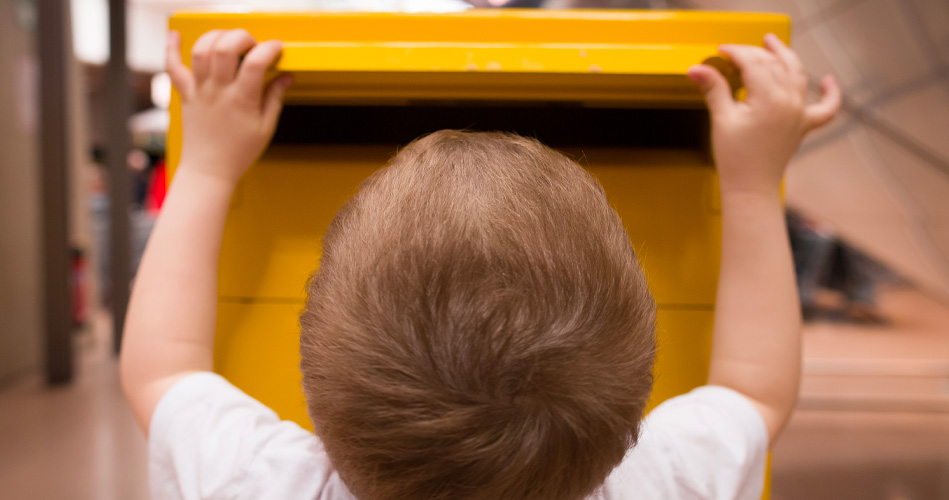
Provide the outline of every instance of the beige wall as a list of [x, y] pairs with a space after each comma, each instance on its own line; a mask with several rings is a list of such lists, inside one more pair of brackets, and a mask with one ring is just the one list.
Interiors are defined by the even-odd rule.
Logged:
[[41, 305], [42, 275], [40, 184], [37, 150], [38, 106], [38, 63], [35, 58], [34, 35], [29, 14], [22, 11], [24, 2], [5, 2], [0, 2], [0, 383], [41, 367], [42, 327]]

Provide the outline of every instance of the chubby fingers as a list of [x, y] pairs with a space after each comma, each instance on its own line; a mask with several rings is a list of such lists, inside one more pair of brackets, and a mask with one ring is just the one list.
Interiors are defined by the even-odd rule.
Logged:
[[192, 73], [183, 63], [180, 53], [180, 33], [173, 31], [169, 33], [166, 50], [166, 71], [169, 75], [172, 83], [183, 99], [189, 99], [193, 91], [194, 81]]
[[260, 96], [265, 82], [267, 70], [271, 67], [280, 55], [283, 48], [282, 42], [278, 40], [269, 40], [256, 45], [245, 57], [238, 71], [237, 80], [245, 92], [254, 92]]
[[227, 31], [217, 39], [212, 49], [210, 75], [215, 82], [221, 85], [226, 85], [234, 80], [241, 57], [254, 47], [257, 43], [250, 33], [242, 29]]
[[766, 48], [780, 60], [789, 71], [796, 72], [803, 71], [803, 65], [795, 52], [786, 45], [780, 38], [770, 32], [764, 38], [764, 44]]
[[703, 94], [708, 107], [713, 116], [725, 112], [735, 102], [733, 98], [731, 89], [726, 79], [718, 70], [711, 66], [706, 64], [700, 64], [690, 67], [687, 74], [688, 78], [698, 85]]
[[283, 107], [283, 98], [288, 88], [292, 85], [293, 81], [292, 76], [284, 74], [272, 81], [263, 93], [261, 109], [264, 122], [269, 130], [274, 130]]
[[839, 87], [834, 77], [827, 75], [821, 81], [822, 98], [819, 102], [807, 106], [805, 110], [805, 124], [806, 130], [812, 130], [825, 125], [833, 119], [840, 108], [842, 99]]
[[740, 71], [748, 94], [748, 101], [753, 100], [760, 95], [766, 94], [767, 90], [779, 79], [781, 74], [786, 73], [782, 62], [768, 50], [757, 46], [726, 44], [719, 47], [720, 52], [728, 56]]
[[191, 65], [194, 78], [196, 84], [201, 84], [209, 77], [211, 69], [210, 59], [212, 50], [214, 45], [219, 38], [224, 35], [225, 30], [211, 30], [202, 35], [195, 43], [192, 48], [191, 57]]
[[764, 43], [768, 50], [776, 56], [783, 64], [786, 70], [787, 70], [782, 79], [792, 86], [794, 90], [801, 96], [806, 96], [808, 81], [808, 77], [802, 62], [794, 51], [784, 44], [784, 42], [774, 34], [769, 34], [765, 36]]

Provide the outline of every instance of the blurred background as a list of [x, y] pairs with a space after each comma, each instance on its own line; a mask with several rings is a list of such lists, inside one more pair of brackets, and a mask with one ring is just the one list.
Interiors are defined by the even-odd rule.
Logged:
[[[833, 124], [808, 138], [796, 156], [787, 180], [788, 218], [805, 319], [804, 378], [799, 408], [773, 453], [773, 499], [949, 499], [949, 3], [945, 0], [472, 0], [477, 7], [690, 9], [782, 12], [792, 17], [793, 46], [806, 64], [815, 92], [821, 75], [834, 73], [845, 90], [844, 110]], [[121, 394], [117, 377], [113, 323], [122, 321], [130, 281], [164, 196], [164, 155], [170, 87], [162, 61], [168, 15], [185, 8], [245, 11], [260, 9], [458, 10], [469, 6], [459, 0], [202, 0], [0, 0], [0, 245], [0, 493], [10, 499], [147, 499], [146, 447]]]

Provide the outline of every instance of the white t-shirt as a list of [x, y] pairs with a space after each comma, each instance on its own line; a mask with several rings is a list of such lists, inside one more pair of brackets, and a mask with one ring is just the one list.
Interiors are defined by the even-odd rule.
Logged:
[[[287, 499], [355, 500], [335, 471], [318, 438], [294, 423], [280, 420], [274, 412], [213, 373], [198, 373], [182, 379], [167, 392], [157, 406], [150, 425], [149, 456], [151, 490], [154, 500], [229, 499]], [[674, 500], [680, 499], [757, 500], [761, 497], [768, 440], [765, 423], [746, 397], [724, 387], [704, 386], [662, 403], [644, 419], [638, 445], [632, 449], [591, 499], [600, 500], [639, 499]]]

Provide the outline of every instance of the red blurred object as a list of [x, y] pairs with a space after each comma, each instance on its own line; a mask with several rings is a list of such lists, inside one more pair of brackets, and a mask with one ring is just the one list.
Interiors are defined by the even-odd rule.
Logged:
[[167, 192], [166, 171], [165, 160], [159, 160], [153, 169], [145, 202], [145, 209], [152, 213], [156, 213], [160, 211], [162, 205]]
[[71, 252], [70, 274], [71, 302], [71, 319], [74, 327], [80, 327], [86, 324], [88, 317], [88, 307], [86, 282], [87, 264], [85, 254], [81, 249], [73, 248]]

